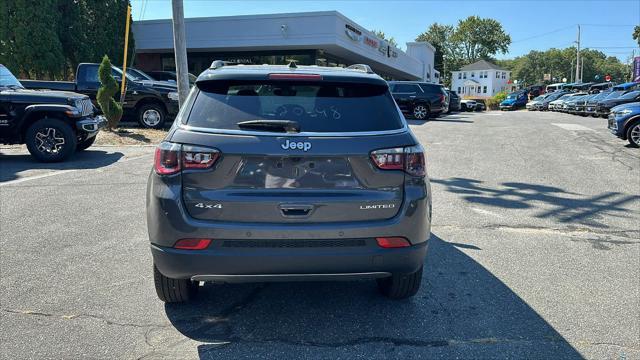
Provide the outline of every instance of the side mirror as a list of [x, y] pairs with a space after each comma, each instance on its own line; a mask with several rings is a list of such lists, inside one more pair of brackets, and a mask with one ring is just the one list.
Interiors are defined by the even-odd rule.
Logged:
[[114, 79], [118, 82], [122, 82], [122, 78], [119, 76], [114, 76]]

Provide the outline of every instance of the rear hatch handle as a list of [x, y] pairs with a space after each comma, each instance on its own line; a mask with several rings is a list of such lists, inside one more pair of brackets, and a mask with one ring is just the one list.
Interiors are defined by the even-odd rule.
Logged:
[[310, 216], [314, 209], [314, 205], [302, 204], [279, 204], [279, 208], [281, 212], [284, 217], [295, 218], [304, 218]]

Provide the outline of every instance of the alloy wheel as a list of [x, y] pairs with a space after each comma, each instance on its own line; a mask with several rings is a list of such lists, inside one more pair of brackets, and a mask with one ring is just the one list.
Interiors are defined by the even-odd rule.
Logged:
[[423, 105], [419, 105], [415, 107], [414, 106], [413, 114], [415, 118], [421, 120], [426, 118], [428, 112], [426, 107]]
[[633, 143], [637, 145], [638, 146], [640, 146], [640, 123], [634, 125], [631, 130], [630, 133], [630, 137]]
[[54, 128], [47, 127], [42, 129], [37, 132], [35, 136], [36, 140], [36, 144], [38, 151], [48, 154], [57, 154], [61, 151], [65, 144], [65, 140], [63, 134], [59, 132]]

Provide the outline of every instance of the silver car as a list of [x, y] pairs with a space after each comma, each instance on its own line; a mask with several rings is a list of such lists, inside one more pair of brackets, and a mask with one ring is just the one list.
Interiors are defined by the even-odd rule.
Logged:
[[376, 279], [381, 293], [391, 298], [407, 298], [419, 290], [431, 225], [431, 195], [423, 149], [411, 131], [389, 92], [387, 83], [365, 65], [354, 65], [347, 69], [297, 66], [228, 66], [217, 60], [197, 80], [166, 138], [156, 149], [155, 164], [147, 183], [147, 220], [157, 295], [165, 302], [187, 301], [196, 294], [199, 283], [210, 282], [233, 283], [250, 282]]

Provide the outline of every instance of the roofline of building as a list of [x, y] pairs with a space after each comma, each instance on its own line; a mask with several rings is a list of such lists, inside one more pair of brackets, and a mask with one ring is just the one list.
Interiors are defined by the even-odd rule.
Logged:
[[[235, 19], [233, 20], [244, 19], [269, 18], [285, 18], [309, 16], [330, 15], [337, 15], [347, 20], [352, 21], [337, 11], [333, 10], [328, 11], [318, 11], [306, 12], [284, 13], [259, 14], [245, 15], [232, 15], [208, 17], [185, 17], [184, 22], [205, 22], [226, 19]], [[150, 24], [157, 23], [172, 22], [172, 19], [168, 18], [164, 19], [134, 20], [133, 23]]]
[[425, 45], [429, 48], [435, 53], [436, 52], [436, 48], [431, 44], [429, 42], [423, 41], [415, 41], [413, 42], [406, 42], [407, 47], [409, 47], [411, 45]]

